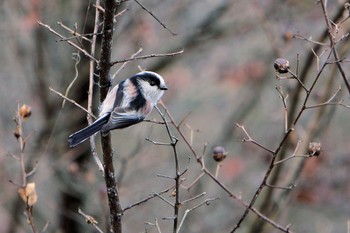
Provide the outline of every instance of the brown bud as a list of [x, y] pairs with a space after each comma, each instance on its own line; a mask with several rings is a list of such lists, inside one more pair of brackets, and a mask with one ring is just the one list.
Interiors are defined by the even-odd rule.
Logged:
[[87, 214], [86, 219], [87, 224], [90, 224], [94, 225], [98, 224], [97, 220], [93, 217], [89, 215], [88, 216]]
[[15, 138], [17, 139], [21, 136], [20, 133], [19, 126], [16, 126], [16, 127], [13, 133]]
[[219, 162], [223, 161], [226, 157], [228, 153], [225, 150], [222, 146], [215, 146], [213, 149], [212, 155], [214, 160], [217, 162]]
[[321, 143], [317, 142], [311, 142], [309, 143], [308, 152], [310, 157], [315, 156], [319, 156], [322, 150]]
[[31, 207], [32, 206], [36, 203], [38, 198], [37, 195], [34, 181], [33, 183], [29, 183], [23, 188], [19, 188], [18, 191], [19, 194], [22, 199], [27, 205]]
[[285, 42], [289, 42], [292, 38], [293, 40], [294, 35], [291, 31], [286, 31], [282, 36], [282, 37]]
[[19, 112], [20, 116], [24, 119], [26, 119], [30, 117], [31, 115], [31, 107], [25, 104], [23, 104], [20, 109]]
[[274, 67], [276, 71], [276, 72], [281, 73], [288, 73], [290, 67], [289, 62], [289, 61], [283, 58], [277, 58], [274, 63]]

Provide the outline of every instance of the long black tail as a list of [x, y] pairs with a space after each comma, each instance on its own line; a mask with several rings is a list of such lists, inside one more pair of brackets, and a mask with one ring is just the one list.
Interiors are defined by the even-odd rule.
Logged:
[[71, 148], [76, 146], [83, 142], [91, 136], [97, 132], [101, 129], [103, 125], [107, 123], [110, 115], [110, 113], [108, 113], [97, 119], [95, 122], [88, 126], [70, 135], [68, 139], [69, 145]]

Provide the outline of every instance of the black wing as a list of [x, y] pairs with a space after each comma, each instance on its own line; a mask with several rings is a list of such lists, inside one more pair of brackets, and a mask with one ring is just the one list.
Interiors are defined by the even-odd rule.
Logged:
[[129, 107], [118, 107], [114, 109], [114, 110], [111, 114], [107, 123], [102, 127], [101, 132], [104, 133], [108, 133], [108, 131], [115, 129], [119, 129], [128, 127], [132, 125], [140, 122], [144, 120], [144, 117], [138, 113], [133, 109]]

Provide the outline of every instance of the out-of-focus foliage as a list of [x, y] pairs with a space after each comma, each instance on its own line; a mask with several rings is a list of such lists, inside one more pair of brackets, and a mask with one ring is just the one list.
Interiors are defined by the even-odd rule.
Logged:
[[[133, 1], [125, 1], [119, 10], [127, 9], [116, 21], [112, 60], [128, 58], [142, 46], [144, 54], [175, 52], [184, 49], [184, 53], [175, 57], [155, 58], [130, 62], [123, 71], [118, 74], [115, 83], [137, 72], [138, 66], [159, 72], [170, 86], [163, 100], [178, 123], [190, 112], [183, 127], [189, 138], [193, 130], [193, 147], [201, 152], [206, 142], [209, 148], [222, 144], [228, 152], [218, 175], [224, 184], [248, 202], [266, 170], [266, 153], [253, 145], [240, 142], [241, 136], [234, 128], [235, 121], [245, 125], [254, 139], [272, 148], [276, 146], [283, 132], [283, 107], [275, 87], [282, 84], [290, 94], [297, 83], [292, 80], [277, 81], [275, 76], [273, 64], [276, 58], [283, 57], [289, 59], [291, 69], [295, 72], [299, 53], [299, 70], [314, 44], [304, 40], [292, 38], [297, 33], [316, 40], [326, 28], [321, 8], [315, 1], [281, 1], [212, 0], [190, 1], [152, 0], [141, 2], [177, 35], [173, 36], [137, 4]], [[93, 19], [94, 8], [87, 9], [86, 1], [75, 1], [5, 0], [0, 3], [0, 96], [1, 100], [0, 133], [0, 174], [1, 182], [0, 217], [2, 221], [0, 232], [28, 232], [22, 206], [15, 206], [18, 200], [17, 187], [7, 181], [20, 179], [19, 166], [7, 153], [18, 153], [18, 145], [13, 134], [15, 126], [12, 122], [19, 100], [31, 106], [31, 118], [26, 122], [24, 130], [32, 135], [25, 147], [29, 167], [39, 161], [35, 175], [29, 178], [35, 181], [37, 198], [33, 213], [40, 229], [50, 220], [47, 232], [59, 232], [62, 222], [58, 216], [63, 215], [78, 223], [82, 232], [94, 232], [76, 212], [62, 210], [62, 193], [84, 193], [80, 207], [103, 225], [107, 221], [105, 193], [103, 180], [92, 158], [78, 166], [75, 160], [80, 147], [70, 151], [65, 140], [75, 129], [72, 125], [75, 119], [80, 119], [86, 114], [67, 102], [60, 111], [62, 99], [48, 90], [50, 86], [63, 93], [75, 75], [74, 61], [71, 54], [78, 52], [37, 24], [37, 19], [49, 25], [68, 37], [68, 33], [55, 23], [59, 21], [82, 33], [86, 15]], [[330, 125], [320, 132], [315, 140], [323, 143], [321, 156], [308, 159], [297, 186], [283, 203], [276, 221], [284, 225], [291, 223], [295, 232], [345, 232], [350, 213], [349, 146], [348, 140], [350, 129], [348, 122], [349, 109], [329, 106], [324, 108], [330, 113], [320, 123], [320, 127], [330, 121]], [[146, 141], [145, 137], [158, 141], [167, 138], [163, 127], [145, 122], [137, 126], [113, 133], [116, 171], [124, 171], [119, 184], [121, 202], [124, 207], [170, 186], [171, 180], [160, 178], [157, 174], [174, 176], [172, 148], [156, 146]], [[220, 199], [191, 213], [184, 224], [182, 232], [228, 232], [245, 210], [232, 200], [208, 178], [203, 177], [197, 186], [189, 192], [181, 189], [181, 198], [185, 199], [205, 191], [208, 197], [220, 196]], [[157, 232], [155, 228], [144, 223], [158, 219], [162, 232], [170, 232], [172, 222], [161, 219], [172, 215], [172, 209], [160, 199], [156, 198], [126, 212], [123, 217], [123, 228], [125, 232]], [[200, 166], [192, 159], [188, 164], [189, 150], [180, 140], [178, 146], [182, 169], [189, 168], [183, 185], [189, 185], [200, 173]], [[343, 83], [339, 75], [333, 75], [331, 66], [324, 73], [317, 89], [320, 94], [325, 91], [323, 86], [330, 77], [337, 80], [332, 93]], [[301, 139], [307, 120], [312, 117], [313, 110], [308, 111], [297, 127]], [[344, 1], [328, 1], [330, 16]], [[313, 62], [306, 84], [317, 74], [317, 64]], [[214, 170], [215, 162], [208, 151], [205, 156], [208, 166]], [[346, 34], [350, 29], [348, 20], [340, 29]], [[349, 56], [350, 52], [348, 46], [343, 46], [342, 57]], [[79, 80], [87, 79], [88, 66], [85, 73], [79, 72]], [[241, 232], [249, 228], [250, 215]], [[149, 118], [160, 118], [155, 110]], [[343, 90], [343, 98], [348, 101], [348, 93]], [[350, 70], [346, 62], [344, 66], [349, 77]], [[318, 104], [318, 96], [313, 96], [312, 101]], [[190, 205], [181, 208], [182, 215]], [[87, 87], [75, 91], [87, 92]]]

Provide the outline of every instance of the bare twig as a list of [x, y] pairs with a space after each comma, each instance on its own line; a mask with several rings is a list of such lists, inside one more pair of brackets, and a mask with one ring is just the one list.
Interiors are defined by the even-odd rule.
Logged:
[[[121, 70], [125, 68], [125, 66], [130, 62], [128, 61], [127, 61], [123, 63], [112, 76], [111, 79], [112, 82], [114, 79]], [[138, 51], [133, 54], [132, 55], [130, 58], [134, 58], [138, 55], [143, 51], [143, 48], [140, 48]]]
[[246, 130], [244, 126], [237, 123], [235, 123], [235, 126], [241, 129], [247, 137], [248, 138], [243, 138], [242, 141], [245, 142], [250, 142], [254, 144], [268, 152], [272, 154], [275, 153], [272, 150], [266, 147], [252, 139], [251, 137]]
[[202, 192], [204, 193], [201, 193], [195, 196], [181, 202], [183, 203], [180, 204], [185, 204], [192, 201], [197, 199], [201, 197], [206, 195], [206, 192]]
[[[89, 65], [89, 84], [88, 99], [87, 112], [88, 110], [87, 120], [90, 126], [93, 122], [92, 116], [93, 94], [94, 78], [95, 68], [95, 64], [93, 60], [90, 60]], [[99, 26], [99, 12], [98, 7], [96, 7], [95, 10], [95, 21], [92, 40], [91, 41], [91, 55], [95, 57], [96, 49], [97, 33]], [[91, 150], [94, 160], [103, 176], [104, 176], [104, 168], [102, 163], [96, 151], [96, 143], [95, 139], [96, 135], [95, 134], [90, 137], [90, 140]], [[100, 5], [100, 0], [96, 0], [96, 6], [101, 6]]]
[[[274, 165], [277, 165], [282, 163], [290, 159], [297, 157], [304, 157], [306, 156], [301, 155], [303, 156], [298, 155], [300, 156], [296, 155], [296, 154], [299, 148], [301, 141], [299, 140], [292, 155], [289, 156], [285, 158], [275, 162], [274, 161]], [[310, 156], [308, 156], [305, 157], [309, 157]]]
[[124, 63], [130, 61], [138, 60], [142, 60], [150, 58], [165, 57], [170, 57], [178, 55], [183, 53], [184, 51], [183, 49], [177, 52], [161, 54], [153, 54], [141, 56], [137, 56], [124, 59], [113, 61], [115, 62], [111, 62], [111, 66], [112, 66], [119, 63]]
[[203, 172], [204, 173], [211, 179], [225, 192], [229, 195], [229, 197], [233, 199], [246, 208], [256, 214], [259, 218], [273, 226], [274, 228], [278, 229], [283, 232], [287, 233], [291, 233], [293, 232], [289, 229], [290, 227], [291, 226], [284, 227], [270, 219], [248, 204], [243, 201], [240, 196], [236, 195], [232, 192], [221, 182], [209, 171], [205, 168], [204, 164], [203, 157], [198, 155], [197, 153], [191, 145], [189, 141], [185, 136], [181, 129], [180, 128], [179, 124], [177, 124], [172, 116], [166, 107], [163, 102], [160, 102], [161, 106], [164, 108], [167, 115], [170, 120], [175, 128], [176, 128], [179, 134], [186, 144], [198, 163], [201, 167]]
[[339, 87], [331, 97], [326, 101], [325, 102], [313, 105], [306, 106], [305, 109], [308, 109], [320, 107], [328, 105], [342, 105], [343, 101], [341, 100], [336, 102], [332, 102], [332, 101], [338, 94], [341, 90], [341, 87]]
[[327, 44], [313, 40], [312, 37], [310, 37], [308, 38], [299, 33], [295, 33], [293, 37], [297, 39], [301, 39], [314, 44], [323, 46], [327, 46]]
[[[155, 195], [166, 203], [172, 207], [175, 207], [175, 205], [170, 201], [166, 199], [162, 196], [157, 193], [155, 193]], [[177, 216], [174, 216], [174, 220], [176, 217]]]
[[[321, 4], [324, 16], [328, 30], [328, 34], [330, 41], [330, 46], [333, 52], [333, 53], [335, 60], [339, 60], [339, 56], [337, 51], [335, 47], [335, 39], [332, 34], [332, 28], [331, 21], [328, 15], [328, 13], [326, 7], [326, 2], [325, 0], [321, 0], [320, 2]], [[350, 85], [348, 81], [344, 70], [341, 64], [342, 63], [336, 63], [344, 82], [346, 87], [350, 95]]]
[[288, 71], [293, 77], [294, 78], [295, 78], [306, 92], [307, 94], [309, 91], [305, 86], [303, 83], [296, 74], [294, 74], [289, 68]]
[[181, 175], [179, 168], [179, 164], [177, 148], [176, 147], [178, 140], [176, 137], [174, 137], [167, 122], [168, 122], [166, 118], [164, 113], [161, 112], [157, 105], [155, 107], [159, 113], [162, 119], [165, 124], [166, 130], [169, 137], [170, 141], [173, 151], [175, 163], [175, 202], [173, 206], [174, 208], [174, 215], [173, 232], [176, 233], [178, 228], [179, 214], [179, 209], [181, 205], [180, 198], [180, 191], [179, 193], [181, 182]]
[[82, 38], [83, 39], [89, 42], [90, 43], [92, 43], [92, 40], [91, 40], [84, 35], [85, 34], [80, 34], [74, 30], [70, 29], [69, 27], [65, 25], [61, 22], [57, 22], [57, 24], [61, 26], [61, 27], [65, 29], [73, 35], [73, 36]]
[[291, 186], [285, 187], [278, 186], [267, 184], [265, 185], [268, 187], [278, 189], [290, 190], [294, 188], [296, 185], [294, 184], [289, 185]]
[[205, 176], [205, 173], [203, 172], [201, 172], [200, 175], [198, 175], [196, 179], [195, 179], [187, 186], [182, 185], [183, 188], [187, 190], [191, 189], [191, 187], [193, 187], [200, 179], [204, 174]]
[[123, 213], [128, 210], [134, 207], [142, 204], [155, 197], [157, 197], [163, 194], [168, 192], [173, 189], [174, 189], [175, 185], [172, 185], [172, 186], [157, 193], [150, 194], [149, 196], [135, 203], [128, 206], [123, 209]]
[[[72, 46], [80, 51], [85, 55], [96, 62], [97, 64], [98, 62], [99, 61], [95, 58], [84, 49], [80, 47], [72, 42], [68, 40], [66, 40], [68, 44]], [[48, 29], [49, 31], [57, 36], [62, 39], [66, 39], [67, 38], [63, 36], [57, 32], [48, 25], [43, 23], [42, 23], [39, 19], [38, 24]]]
[[97, 221], [91, 216], [87, 214], [85, 214], [79, 207], [78, 212], [78, 213], [84, 217], [86, 222], [90, 225], [92, 225], [99, 233], [103, 233], [103, 232], [97, 225]]
[[62, 98], [73, 104], [91, 116], [95, 119], [96, 119], [96, 116], [95, 116], [79, 104], [73, 100], [70, 99], [59, 92], [55, 90], [51, 87], [49, 87], [49, 89], [52, 93], [53, 92], [58, 95]]
[[174, 36], [178, 35], [176, 34], [178, 33], [175, 33], [172, 31], [160, 20], [150, 11], [142, 4], [139, 1], [135, 0], [134, 0], [141, 8], [147, 12], [160, 24], [162, 24], [160, 25], [164, 27], [162, 28], [164, 28]]
[[287, 101], [286, 103], [288, 96], [288, 94], [284, 95], [283, 91], [282, 90], [281, 86], [276, 86], [276, 90], [277, 90], [282, 101], [284, 109], [284, 123], [285, 129], [284, 127], [284, 132], [287, 132], [288, 128], [288, 114]]
[[205, 200], [199, 204], [191, 208], [186, 210], [179, 225], [178, 230], [177, 229], [176, 233], [179, 233], [184, 222], [188, 214], [192, 211], [204, 205], [204, 204], [209, 205], [211, 201], [212, 202], [219, 199], [219, 197], [214, 197], [216, 198], [210, 198]]

